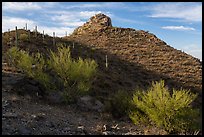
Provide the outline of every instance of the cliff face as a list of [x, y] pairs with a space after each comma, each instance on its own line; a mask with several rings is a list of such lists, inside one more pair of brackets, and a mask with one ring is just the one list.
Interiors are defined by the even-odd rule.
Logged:
[[[180, 88], [182, 87], [193, 91], [197, 91], [201, 93], [202, 87], [202, 62], [192, 56], [187, 54], [168, 45], [163, 41], [158, 38], [153, 34], [146, 31], [127, 28], [123, 28], [113, 27], [111, 24], [111, 19], [103, 14], [98, 14], [92, 17], [91, 17], [89, 21], [83, 25], [77, 28], [72, 35], [65, 38], [82, 44], [84, 44], [91, 49], [99, 51], [104, 55], [98, 55], [99, 57], [95, 59], [99, 62], [103, 61], [102, 66], [104, 66], [105, 59], [105, 54], [109, 55], [108, 56], [108, 60], [109, 66], [108, 70], [113, 76], [115, 72], [122, 76], [114, 82], [114, 77], [112, 80], [113, 85], [109, 85], [113, 88], [114, 83], [120, 81], [120, 84], [124, 86], [135, 87], [139, 83], [145, 87], [151, 84], [151, 81], [162, 79], [164, 79], [169, 87]], [[101, 60], [98, 59], [101, 57]]]

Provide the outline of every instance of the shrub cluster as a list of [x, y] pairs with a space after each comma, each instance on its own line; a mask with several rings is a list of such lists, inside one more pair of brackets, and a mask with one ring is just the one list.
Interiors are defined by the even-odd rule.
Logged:
[[67, 101], [72, 100], [77, 96], [83, 94], [89, 90], [91, 86], [93, 79], [96, 74], [97, 70], [97, 63], [93, 60], [80, 58], [77, 60], [72, 59], [70, 55], [70, 51], [69, 47], [62, 47], [62, 46], [57, 48], [57, 52], [50, 51], [50, 55], [49, 59], [45, 59], [42, 54], [38, 53], [30, 55], [27, 51], [20, 50], [16, 47], [13, 47], [8, 50], [7, 54], [10, 64], [14, 66], [22, 71], [29, 77], [31, 77], [40, 83], [49, 91], [53, 89], [58, 89], [63, 91]]
[[50, 58], [48, 61], [48, 65], [51, 70], [57, 75], [63, 83], [63, 85], [66, 90], [67, 91], [72, 93], [66, 93], [67, 97], [69, 97], [69, 95], [74, 96], [77, 94], [85, 94], [90, 89], [94, 76], [96, 75], [97, 69], [96, 69], [98, 65], [97, 64], [94, 60], [87, 59], [83, 59], [79, 57], [77, 60], [72, 59], [70, 53], [70, 48], [58, 47], [56, 53], [52, 51], [50, 51]]
[[136, 108], [132, 110], [129, 114], [130, 117], [135, 124], [142, 123], [149, 123], [150, 121], [157, 125], [157, 126], [162, 128], [166, 130], [167, 132], [172, 133], [180, 133], [194, 131], [199, 129], [200, 127], [197, 120], [199, 116], [199, 112], [197, 109], [193, 109], [190, 105], [195, 99], [198, 96], [189, 92], [191, 91], [181, 90], [177, 90], [173, 89], [173, 91], [172, 96], [166, 87], [164, 85], [164, 81], [160, 81], [160, 82], [153, 83], [151, 88], [146, 92], [142, 91], [135, 91], [135, 93], [132, 100]]
[[111, 112], [111, 114], [115, 117], [121, 117], [126, 116], [133, 105], [133, 103], [131, 101], [131, 96], [128, 92], [123, 90], [119, 90], [118, 92], [111, 96], [110, 100], [107, 102], [106, 103], [106, 110], [110, 112]]
[[32, 78], [40, 83], [47, 89], [51, 89], [52, 86], [53, 88], [53, 84], [51, 81], [51, 77], [46, 73], [44, 71], [46, 67], [46, 63], [44, 57], [39, 53], [37, 53], [33, 55], [29, 55], [29, 54], [27, 51], [21, 50], [15, 46], [11, 48], [10, 48], [7, 53], [8, 61], [9, 65], [15, 67], [26, 74], [27, 76]]

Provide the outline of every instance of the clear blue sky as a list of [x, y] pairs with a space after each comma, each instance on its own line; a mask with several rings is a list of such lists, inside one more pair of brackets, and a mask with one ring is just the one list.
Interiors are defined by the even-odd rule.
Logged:
[[81, 25], [87, 21], [92, 16], [98, 13], [103, 13], [111, 17], [113, 26], [127, 28], [133, 28], [137, 30], [145, 30], [155, 34], [159, 38], [166, 42], [169, 45], [175, 48], [183, 51], [193, 56], [202, 60], [202, 3], [200, 2], [130, 2], [16, 2], [2, 2], [2, 31], [4, 32], [10, 29], [14, 29], [17, 25], [19, 29], [25, 27], [25, 23], [28, 23], [28, 28], [33, 30], [36, 24], [38, 26], [38, 30], [42, 32], [43, 29], [47, 34], [52, 35], [52, 32], [56, 32], [56, 36], [64, 36], [66, 30], [68, 34], [72, 33], [75, 28]]

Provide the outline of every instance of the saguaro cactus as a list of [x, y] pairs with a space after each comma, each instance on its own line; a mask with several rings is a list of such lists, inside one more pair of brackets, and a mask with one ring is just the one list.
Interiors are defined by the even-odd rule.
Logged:
[[108, 59], [107, 55], [105, 56], [106, 60], [105, 65], [107, 69], [108, 67]]
[[55, 45], [55, 32], [53, 32], [53, 45]]
[[30, 31], [28, 31], [28, 36], [30, 42], [31, 37], [30, 39]]
[[37, 37], [37, 26], [35, 26], [35, 37]]
[[43, 31], [43, 34], [42, 37], [44, 43], [44, 29]]
[[27, 32], [27, 22], [25, 26], [26, 30]]
[[15, 43], [17, 47], [18, 45], [18, 37], [17, 26], [15, 28], [15, 33], [16, 38], [15, 41], [16, 39]]

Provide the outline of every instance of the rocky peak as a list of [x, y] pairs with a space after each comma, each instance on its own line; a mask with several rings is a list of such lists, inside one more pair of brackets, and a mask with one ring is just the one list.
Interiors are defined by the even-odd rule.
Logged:
[[106, 27], [108, 26], [112, 26], [112, 25], [110, 17], [107, 16], [101, 13], [97, 14], [95, 16], [91, 17], [89, 22], [88, 23], [88, 24], [92, 25], [96, 26], [94, 25]]
[[111, 18], [105, 15], [105, 14], [100, 13], [98, 14], [97, 14], [91, 17], [88, 22], [87, 22], [83, 25], [79, 27], [76, 30], [75, 28], [74, 34], [80, 34], [90, 32], [97, 32], [108, 27], [112, 27]]

